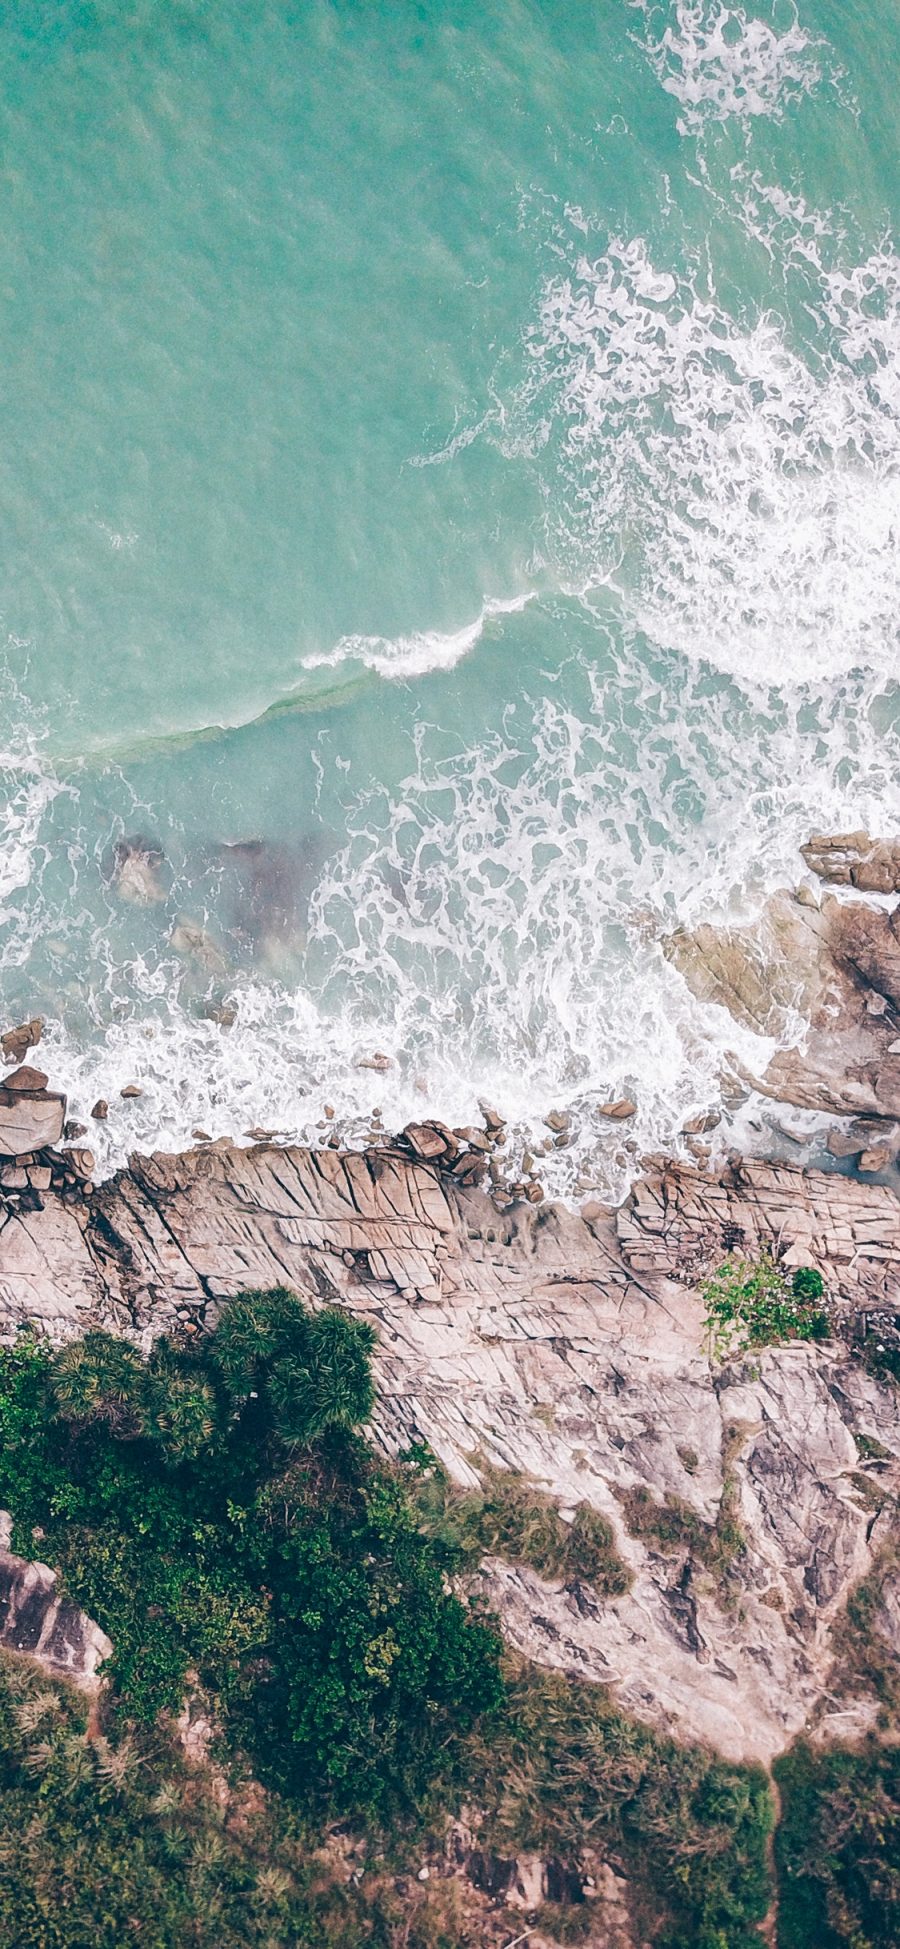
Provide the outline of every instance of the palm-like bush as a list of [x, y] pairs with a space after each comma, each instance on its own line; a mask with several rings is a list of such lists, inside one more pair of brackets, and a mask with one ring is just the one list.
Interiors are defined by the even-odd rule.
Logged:
[[287, 1445], [308, 1444], [334, 1428], [350, 1431], [367, 1421], [375, 1398], [370, 1365], [374, 1339], [372, 1327], [337, 1309], [327, 1308], [307, 1322], [305, 1346], [284, 1354], [274, 1365], [268, 1382], [275, 1428]]
[[144, 1367], [137, 1351], [125, 1341], [102, 1331], [88, 1332], [82, 1340], [67, 1345], [54, 1358], [51, 1375], [51, 1386], [57, 1410], [64, 1419], [76, 1422], [105, 1422], [121, 1439], [142, 1431]]

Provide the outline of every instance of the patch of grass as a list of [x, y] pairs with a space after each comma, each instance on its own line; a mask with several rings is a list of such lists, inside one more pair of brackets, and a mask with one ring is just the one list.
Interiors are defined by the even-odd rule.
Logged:
[[737, 1487], [733, 1477], [726, 1474], [716, 1522], [708, 1524], [680, 1497], [668, 1492], [660, 1503], [645, 1485], [638, 1485], [616, 1491], [629, 1532], [647, 1545], [664, 1553], [688, 1553], [716, 1576], [722, 1576], [745, 1548], [745, 1539], [736, 1515]]
[[779, 1891], [778, 1949], [892, 1949], [900, 1938], [900, 1748], [867, 1742], [858, 1749], [840, 1748], [818, 1753], [801, 1741], [772, 1767], [782, 1799], [782, 1818], [774, 1841]]
[[460, 1567], [473, 1567], [486, 1556], [497, 1556], [513, 1564], [526, 1565], [550, 1580], [587, 1581], [601, 1596], [616, 1597], [629, 1588], [630, 1576], [618, 1553], [611, 1524], [587, 1502], [577, 1505], [572, 1522], [563, 1521], [556, 1501], [521, 1472], [493, 1468], [479, 1460], [482, 1488], [476, 1491], [458, 1489], [428, 1450], [412, 1455], [417, 1479], [414, 1492], [424, 1532], [455, 1553]]
[[894, 1648], [885, 1635], [880, 1622], [885, 1580], [900, 1573], [900, 1539], [895, 1521], [892, 1534], [881, 1544], [871, 1569], [850, 1593], [843, 1616], [834, 1627], [832, 1640], [837, 1661], [837, 1686], [842, 1694], [873, 1693], [880, 1701], [882, 1730], [895, 1731], [900, 1723], [900, 1670]]
[[756, 1262], [729, 1256], [699, 1288], [705, 1305], [707, 1337], [712, 1356], [721, 1362], [758, 1347], [789, 1340], [826, 1340], [830, 1330], [827, 1312], [817, 1303], [825, 1292], [821, 1276], [814, 1268], [799, 1268], [791, 1279], [771, 1257], [765, 1255]]

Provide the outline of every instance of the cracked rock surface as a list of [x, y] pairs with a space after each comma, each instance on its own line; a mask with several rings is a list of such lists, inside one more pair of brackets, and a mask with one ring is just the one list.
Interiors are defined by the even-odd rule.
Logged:
[[[602, 1600], [585, 1584], [558, 1585], [492, 1558], [480, 1578], [513, 1643], [540, 1661], [608, 1683], [624, 1708], [684, 1736], [704, 1738], [731, 1758], [768, 1760], [802, 1728], [840, 1708], [829, 1696], [833, 1627], [853, 1586], [872, 1564], [872, 1507], [860, 1490], [859, 1434], [878, 1444], [880, 1478], [900, 1460], [896, 1396], [875, 1383], [838, 1341], [824, 1347], [790, 1344], [714, 1372], [705, 1351], [697, 1278], [731, 1248], [821, 1266], [840, 1314], [889, 1308], [900, 1270], [900, 1206], [889, 1187], [749, 1160], [714, 1176], [675, 1164], [640, 1181], [619, 1211], [594, 1210], [590, 1222], [558, 1207], [517, 1205], [500, 1216], [488, 1197], [423, 1161], [386, 1151], [347, 1154], [263, 1145], [141, 1158], [95, 1191], [50, 1167], [51, 1187], [0, 1206], [0, 1329], [6, 1337], [31, 1318], [58, 1341], [98, 1324], [146, 1341], [160, 1331], [196, 1332], [214, 1321], [220, 1302], [243, 1289], [283, 1284], [371, 1319], [378, 1332], [376, 1437], [389, 1453], [425, 1437], [459, 1483], [475, 1483], [479, 1457], [528, 1472], [569, 1511], [585, 1500], [607, 1515], [633, 1579], [626, 1596]], [[723, 1578], [694, 1561], [686, 1547], [658, 1547], [627, 1532], [621, 1497], [643, 1486], [655, 1502], [674, 1496], [709, 1527], [720, 1512], [726, 1479], [746, 1546]], [[876, 1705], [862, 1696], [851, 1707], [852, 1730], [872, 1724]]]

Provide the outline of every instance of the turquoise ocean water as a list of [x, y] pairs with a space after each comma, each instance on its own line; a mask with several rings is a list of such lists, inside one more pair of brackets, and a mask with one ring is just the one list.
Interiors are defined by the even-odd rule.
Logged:
[[[13, 0], [0, 12], [0, 992], [4, 1022], [44, 1012], [49, 1065], [81, 1111], [133, 1080], [144, 1092], [96, 1132], [105, 1167], [139, 1147], [256, 1127], [315, 1133], [328, 1103], [351, 1135], [423, 1112], [469, 1121], [480, 1095], [496, 1100], [524, 1136], [551, 1108], [572, 1108], [578, 1140], [548, 1165], [550, 1189], [622, 1188], [638, 1149], [670, 1142], [686, 1116], [715, 1102], [732, 1025], [690, 1002], [659, 941], [676, 922], [755, 911], [768, 888], [796, 875], [796, 845], [816, 826], [898, 826], [899, 265], [894, 250], [900, 26], [895, 0], [601, 1], [427, 0]], [[137, 834], [162, 850], [158, 901], [135, 905], [115, 889], [115, 846]], [[640, 1106], [626, 1138], [596, 1108], [627, 1091]], [[208, 1018], [223, 1001], [237, 1010], [232, 1027]]]

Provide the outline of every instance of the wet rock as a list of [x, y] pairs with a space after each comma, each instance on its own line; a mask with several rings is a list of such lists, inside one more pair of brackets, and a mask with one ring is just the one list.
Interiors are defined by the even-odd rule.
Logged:
[[893, 1154], [889, 1146], [881, 1145], [862, 1152], [859, 1158], [859, 1168], [863, 1173], [874, 1174], [882, 1172], [888, 1169], [892, 1161]]
[[95, 1168], [95, 1158], [93, 1152], [88, 1149], [74, 1148], [68, 1150], [64, 1153], [67, 1166], [77, 1178], [84, 1180], [90, 1179], [93, 1175]]
[[0, 1038], [0, 1048], [5, 1063], [22, 1063], [27, 1052], [40, 1041], [43, 1028], [43, 1018], [36, 1017], [30, 1021], [4, 1033]]
[[506, 1119], [493, 1107], [484, 1100], [479, 1099], [479, 1107], [484, 1120], [485, 1126], [489, 1133], [501, 1133], [505, 1128]]
[[633, 1117], [637, 1112], [637, 1106], [634, 1101], [626, 1097], [612, 1101], [599, 1107], [599, 1114], [614, 1120], [623, 1120]]
[[872, 839], [864, 830], [850, 833], [829, 835], [814, 835], [800, 849], [806, 864], [818, 877], [830, 884], [856, 887], [860, 891], [887, 894], [900, 891], [900, 839]]
[[64, 1125], [63, 1132], [63, 1139], [68, 1143], [76, 1142], [87, 1133], [87, 1126], [77, 1120], [67, 1120]]
[[110, 877], [114, 892], [119, 899], [133, 905], [147, 907], [163, 902], [166, 898], [166, 887], [163, 880], [165, 857], [161, 845], [154, 839], [140, 833], [121, 838], [114, 847]]
[[230, 1002], [220, 1003], [213, 1003], [207, 1002], [201, 1012], [204, 1019], [208, 1020], [221, 1027], [230, 1028], [234, 1026], [238, 1017], [238, 1012], [236, 1004]]
[[560, 1134], [568, 1131], [571, 1121], [570, 1112], [560, 1111], [551, 1111], [543, 1120], [546, 1127], [555, 1134]]
[[120, 1091], [120, 1098], [127, 1100], [135, 1099], [143, 1096], [143, 1091], [140, 1086], [134, 1084], [130, 1084], [123, 1087]]
[[104, 1121], [108, 1118], [109, 1110], [109, 1106], [107, 1100], [103, 1099], [98, 1099], [92, 1108], [90, 1114], [91, 1118], [98, 1121]]
[[392, 1059], [383, 1052], [376, 1052], [371, 1056], [360, 1058], [354, 1066], [358, 1069], [372, 1070], [377, 1073], [384, 1073], [392, 1068]]

